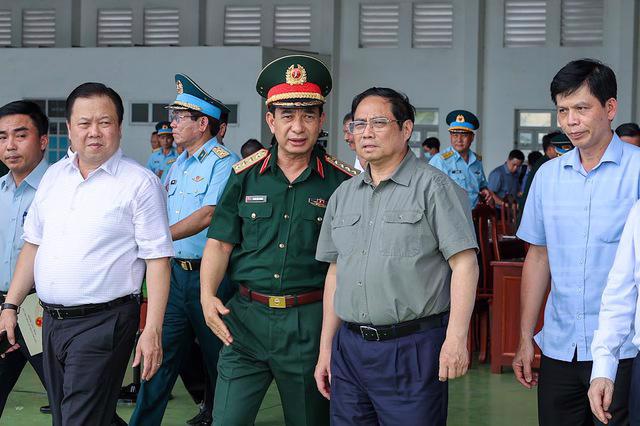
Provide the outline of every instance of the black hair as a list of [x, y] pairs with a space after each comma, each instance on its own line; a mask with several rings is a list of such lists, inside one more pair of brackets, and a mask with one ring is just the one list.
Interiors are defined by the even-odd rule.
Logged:
[[626, 136], [633, 137], [640, 136], [640, 127], [635, 123], [624, 123], [619, 126], [615, 129], [615, 133], [620, 137]]
[[439, 150], [440, 148], [440, 142], [438, 138], [434, 137], [428, 137], [423, 141], [422, 145], [423, 147], [425, 146], [430, 149], [435, 149]]
[[[219, 118], [220, 123], [223, 123], [228, 124], [229, 113], [225, 112], [221, 112], [220, 119]], [[217, 132], [216, 133], [217, 135]]]
[[377, 96], [386, 99], [391, 105], [391, 111], [395, 119], [398, 120], [397, 124], [402, 129], [403, 123], [408, 120], [413, 123], [415, 120], [415, 108], [410, 102], [408, 97], [404, 94], [389, 88], [376, 87], [372, 87], [355, 96], [352, 102], [351, 113], [355, 118], [355, 112], [359, 104], [366, 98], [372, 96]]
[[119, 125], [122, 124], [124, 112], [123, 102], [119, 94], [111, 88], [101, 83], [92, 82], [88, 82], [80, 85], [73, 90], [67, 98], [66, 103], [66, 118], [69, 122], [72, 114], [72, 110], [75, 102], [78, 98], [89, 98], [99, 96], [106, 96], [112, 101], [115, 107], [118, 119]]
[[541, 152], [537, 151], [531, 151], [527, 156], [527, 161], [529, 165], [529, 166], [533, 166], [539, 159], [543, 157], [543, 155]]
[[38, 105], [34, 102], [21, 100], [22, 101], [14, 101], [0, 107], [0, 118], [11, 115], [25, 115], [29, 116], [38, 132], [38, 137], [48, 134], [49, 126], [49, 120]]
[[260, 150], [264, 148], [264, 146], [256, 139], [248, 139], [242, 146], [240, 152], [241, 150], [241, 154], [242, 158], [245, 158]]
[[543, 136], [542, 141], [542, 147], [544, 152], [546, 153], [546, 151], [552, 144], [551, 142], [552, 138], [562, 133], [559, 131], [553, 131]]
[[154, 130], [152, 133], [152, 135], [157, 135], [158, 133], [158, 132]]
[[517, 149], [513, 149], [515, 150], [510, 151], [508, 156], [508, 160], [515, 159], [517, 159], [521, 161], [522, 162], [524, 162], [525, 158], [523, 152]]
[[353, 114], [350, 112], [348, 112], [343, 118], [343, 124], [349, 121], [352, 121], [353, 119]]
[[585, 83], [591, 94], [597, 98], [603, 107], [610, 98], [617, 99], [617, 86], [615, 74], [611, 68], [599, 61], [592, 59], [581, 59], [570, 62], [557, 72], [552, 81], [550, 87], [550, 92], [553, 103], [557, 105], [557, 96], [562, 95], [566, 96], [572, 94], [581, 88]]
[[221, 121], [203, 113], [198, 111], [193, 110], [189, 110], [191, 117], [190, 117], [193, 121], [197, 121], [200, 117], [206, 117], [208, 120], [208, 128], [211, 134], [211, 138], [217, 135], [220, 129]]

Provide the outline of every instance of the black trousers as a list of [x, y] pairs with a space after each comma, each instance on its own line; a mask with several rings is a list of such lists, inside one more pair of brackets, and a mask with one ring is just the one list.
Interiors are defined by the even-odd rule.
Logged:
[[[603, 425], [592, 414], [587, 394], [590, 384], [592, 361], [577, 361], [575, 355], [573, 361], [569, 362], [556, 360], [542, 355], [538, 387], [538, 409], [539, 425], [544, 426], [561, 426], [570, 425], [574, 426]], [[629, 425], [629, 393], [633, 359], [625, 359], [620, 361], [616, 375], [613, 398], [609, 411], [613, 417], [609, 422], [608, 426]]]
[[45, 313], [43, 327], [43, 361], [54, 426], [78, 426], [82, 425], [109, 426], [114, 415], [119, 392], [129, 359], [132, 352], [139, 321], [140, 307], [136, 299], [108, 310], [77, 318], [58, 320]]

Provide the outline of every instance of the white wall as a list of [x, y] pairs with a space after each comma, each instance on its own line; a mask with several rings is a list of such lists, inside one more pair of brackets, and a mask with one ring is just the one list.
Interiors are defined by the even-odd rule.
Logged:
[[237, 153], [243, 142], [250, 138], [259, 138], [261, 126], [261, 99], [255, 91], [254, 83], [261, 66], [261, 47], [245, 47], [234, 48], [218, 47], [181, 47], [177, 48], [113, 48], [53, 49], [4, 49], [0, 51], [3, 65], [0, 69], [0, 81], [6, 82], [0, 92], [0, 105], [14, 100], [28, 98], [65, 99], [76, 86], [87, 81], [101, 82], [115, 89], [122, 96], [125, 106], [122, 147], [126, 153], [140, 162], [145, 162], [150, 153], [149, 136], [154, 129], [152, 125], [130, 124], [130, 104], [137, 101], [163, 103], [170, 103], [176, 96], [174, 77], [177, 72], [187, 74], [212, 95], [227, 103], [238, 105], [238, 125], [230, 126], [224, 143]]

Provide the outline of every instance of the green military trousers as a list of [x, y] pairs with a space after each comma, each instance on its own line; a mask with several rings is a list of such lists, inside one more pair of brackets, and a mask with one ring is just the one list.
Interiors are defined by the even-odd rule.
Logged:
[[313, 375], [318, 356], [322, 317], [322, 302], [283, 309], [269, 307], [236, 294], [227, 305], [231, 312], [224, 319], [233, 337], [233, 344], [223, 347], [219, 357], [213, 416], [215, 426], [238, 426], [253, 425], [263, 398], [274, 378], [282, 401], [286, 426], [329, 426], [329, 403], [317, 390]]

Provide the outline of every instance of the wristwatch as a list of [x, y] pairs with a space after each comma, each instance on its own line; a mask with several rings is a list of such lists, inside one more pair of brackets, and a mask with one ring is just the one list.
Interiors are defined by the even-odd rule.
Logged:
[[6, 309], [15, 310], [17, 315], [20, 311], [20, 307], [17, 305], [9, 303], [3, 303], [1, 304], [0, 305], [0, 312], [5, 310]]

